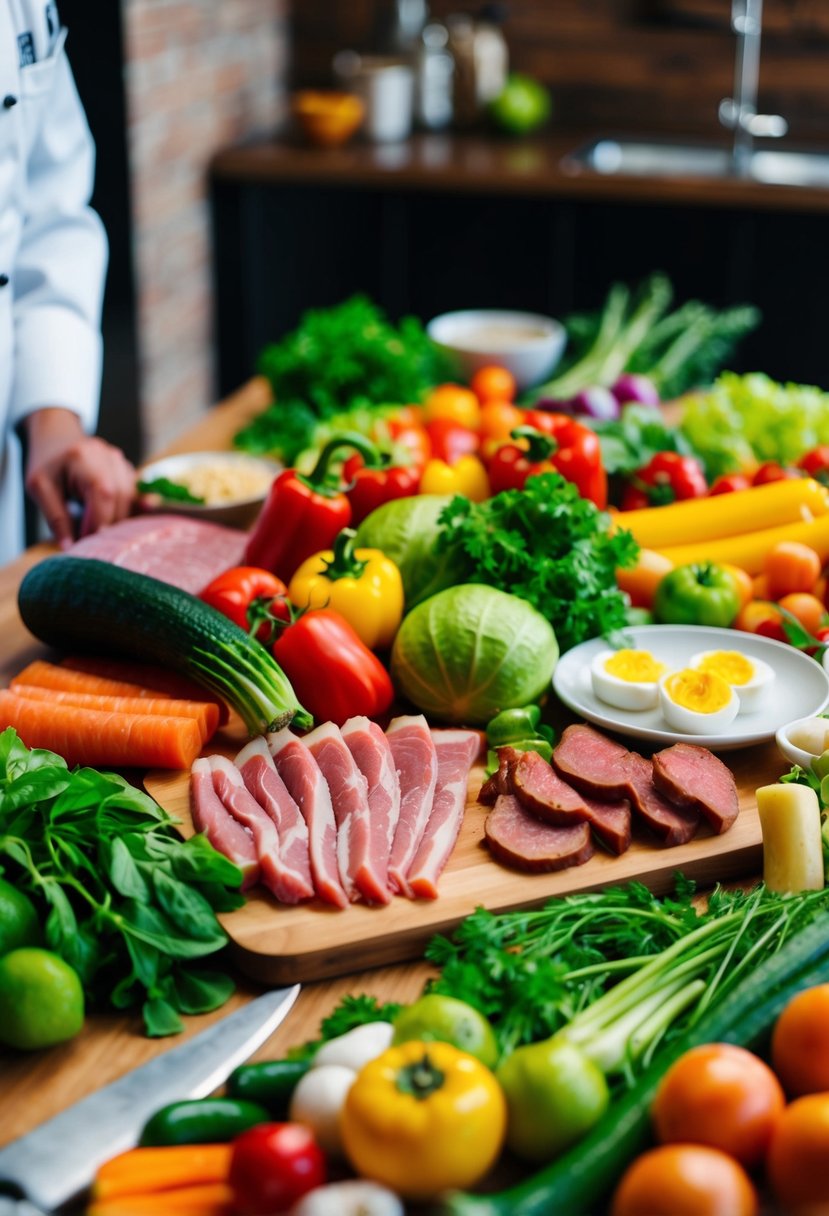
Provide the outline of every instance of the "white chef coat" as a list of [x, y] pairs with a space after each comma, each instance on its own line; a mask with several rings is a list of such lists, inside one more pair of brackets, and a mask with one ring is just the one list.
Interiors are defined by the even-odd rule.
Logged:
[[100, 318], [107, 257], [106, 238], [99, 218], [88, 206], [93, 184], [94, 147], [64, 50], [65, 32], [58, 27], [56, 5], [42, 0], [0, 0], [0, 562], [11, 560], [23, 544], [23, 495], [20, 444], [16, 429], [26, 416], [42, 407], [61, 407], [76, 412], [88, 432], [96, 426], [102, 360]]

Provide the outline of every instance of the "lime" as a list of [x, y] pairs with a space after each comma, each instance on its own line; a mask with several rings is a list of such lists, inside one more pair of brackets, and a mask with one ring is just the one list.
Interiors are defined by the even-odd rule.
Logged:
[[8, 1046], [29, 1050], [50, 1046], [71, 1038], [81, 1030], [84, 1018], [84, 1002], [82, 986], [77, 973], [59, 956], [49, 951], [33, 947], [20, 947], [0, 958], [0, 1041]]
[[34, 906], [26, 894], [4, 879], [0, 878], [0, 956], [20, 946], [36, 945], [41, 940], [37, 914]]
[[400, 1012], [394, 1022], [393, 1044], [414, 1040], [424, 1042], [444, 1041], [475, 1057], [489, 1068], [494, 1067], [498, 1057], [498, 1045], [492, 1026], [485, 1016], [464, 1001], [435, 993], [424, 996]]
[[503, 90], [490, 104], [490, 115], [497, 126], [512, 134], [521, 135], [537, 129], [549, 118], [552, 108], [551, 96], [545, 86], [535, 79], [519, 73], [510, 73]]

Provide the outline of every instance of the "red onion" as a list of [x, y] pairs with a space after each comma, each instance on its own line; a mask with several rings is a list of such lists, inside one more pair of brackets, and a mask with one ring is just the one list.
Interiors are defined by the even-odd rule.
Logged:
[[623, 373], [616, 381], [611, 390], [619, 405], [630, 403], [636, 403], [648, 406], [658, 407], [660, 403], [659, 393], [651, 380], [642, 374]]

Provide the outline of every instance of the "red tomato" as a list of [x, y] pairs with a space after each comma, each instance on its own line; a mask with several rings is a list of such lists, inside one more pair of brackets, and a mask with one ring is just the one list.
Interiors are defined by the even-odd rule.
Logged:
[[821, 575], [821, 561], [816, 551], [806, 544], [794, 541], [781, 541], [773, 546], [766, 555], [764, 563], [764, 572], [768, 580], [768, 588], [771, 598], [776, 599], [793, 592], [810, 592]]
[[782, 616], [773, 604], [759, 600], [752, 600], [739, 611], [731, 626], [737, 629], [786, 642], [788, 640], [782, 625]]
[[[771, 1059], [774, 1070], [790, 1096], [795, 1097], [814, 1092], [829, 1092], [829, 984], [821, 984], [803, 991], [792, 998], [779, 1017], [773, 1031], [771, 1043]], [[824, 631], [829, 637], [829, 628]]]
[[790, 1216], [824, 1216], [829, 1207], [829, 1093], [818, 1093], [799, 1097], [788, 1106], [779, 1120], [773, 1136], [767, 1161], [767, 1174], [781, 1211]]
[[492, 364], [481, 367], [474, 374], [470, 382], [470, 387], [482, 404], [492, 401], [501, 401], [510, 402], [514, 401], [517, 389], [515, 379], [511, 372], [502, 366]]
[[809, 634], [816, 636], [826, 621], [826, 610], [822, 601], [814, 595], [807, 592], [794, 592], [783, 596], [777, 601], [780, 608], [791, 613]]
[[721, 1150], [748, 1167], [758, 1164], [765, 1156], [775, 1124], [785, 1105], [784, 1093], [774, 1073], [761, 1059], [743, 1048], [728, 1044], [709, 1044], [689, 1050], [671, 1066], [660, 1083], [651, 1112], [658, 1140], [664, 1143], [687, 1143], [704, 1144]]
[[823, 444], [809, 451], [802, 456], [798, 464], [805, 474], [825, 484], [829, 483], [829, 444]]
[[256, 1126], [241, 1134], [233, 1141], [229, 1176], [229, 1182], [233, 1192], [233, 1210], [241, 1216], [263, 1216], [284, 1211], [308, 1191], [325, 1183], [327, 1174], [324, 1154], [308, 1128], [298, 1123], [267, 1123]]
[[645, 1153], [633, 1162], [622, 1178], [613, 1198], [611, 1216], [755, 1216], [758, 1210], [757, 1195], [745, 1171], [738, 1162], [718, 1150], [698, 1145], [665, 1145]]
[[263, 622], [256, 631], [256, 637], [261, 641], [270, 641], [275, 627], [267, 622], [275, 620], [290, 621], [290, 609], [287, 597], [287, 587], [280, 579], [268, 571], [252, 566], [238, 566], [227, 570], [216, 578], [201, 591], [199, 598], [222, 613], [247, 633], [259, 623]]
[[744, 474], [736, 473], [722, 475], [716, 478], [708, 490], [708, 496], [741, 491], [750, 488], [752, 484], [751, 478]]
[[687, 456], [671, 451], [662, 451], [655, 454], [646, 465], [632, 475], [623, 492], [621, 507], [623, 511], [663, 505], [677, 501], [701, 497], [707, 495], [708, 487], [701, 463], [694, 456]]
[[753, 475], [752, 482], [753, 486], [768, 484], [775, 481], [796, 478], [802, 475], [799, 469], [781, 465], [773, 460], [759, 466]]

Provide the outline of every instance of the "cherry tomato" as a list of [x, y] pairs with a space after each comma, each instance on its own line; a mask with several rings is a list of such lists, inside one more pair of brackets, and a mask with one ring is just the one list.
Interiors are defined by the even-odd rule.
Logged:
[[750, 477], [744, 474], [736, 473], [719, 475], [714, 481], [707, 492], [709, 496], [741, 491], [752, 487], [752, 481]]
[[769, 550], [764, 561], [764, 572], [768, 579], [768, 587], [771, 598], [777, 599], [792, 592], [807, 592], [812, 590], [821, 573], [821, 560], [815, 550], [801, 542], [791, 541], [781, 541]]
[[515, 378], [509, 370], [498, 365], [493, 364], [482, 367], [475, 372], [470, 382], [470, 387], [482, 405], [491, 401], [508, 402], [514, 401], [517, 389]]
[[623, 1176], [613, 1197], [611, 1216], [755, 1216], [758, 1210], [758, 1199], [752, 1183], [742, 1166], [732, 1158], [716, 1149], [694, 1145], [665, 1145], [647, 1152], [634, 1161]]
[[765, 1156], [774, 1126], [785, 1105], [783, 1089], [771, 1069], [758, 1057], [743, 1048], [729, 1044], [709, 1044], [689, 1050], [671, 1066], [660, 1083], [651, 1112], [658, 1140], [664, 1143], [687, 1143], [702, 1144], [719, 1149], [748, 1167], [758, 1164]]
[[772, 1138], [766, 1165], [769, 1182], [782, 1210], [789, 1216], [818, 1216], [829, 1209], [829, 1092], [800, 1096], [786, 1108], [777, 1124]]
[[829, 444], [823, 444], [805, 453], [798, 462], [799, 467], [806, 475], [819, 481], [823, 484], [829, 484]]
[[732, 577], [737, 588], [740, 599], [741, 608], [750, 602], [753, 598], [757, 597], [752, 578], [747, 572], [740, 567], [729, 563], [722, 563], [722, 568], [726, 570]]
[[424, 416], [427, 423], [442, 418], [447, 418], [473, 430], [477, 429], [480, 417], [480, 405], [477, 397], [472, 390], [453, 383], [447, 383], [438, 386], [431, 391], [424, 402]]
[[238, 1136], [233, 1142], [229, 1176], [229, 1182], [233, 1192], [233, 1210], [241, 1216], [261, 1216], [284, 1211], [308, 1191], [326, 1182], [326, 1166], [324, 1154], [308, 1128], [298, 1123], [265, 1123], [256, 1126]]
[[826, 610], [821, 600], [814, 595], [807, 592], [793, 592], [782, 597], [777, 601], [780, 608], [790, 613], [796, 618], [806, 631], [814, 636], [826, 621]]
[[524, 410], [508, 402], [499, 400], [492, 400], [484, 403], [481, 410], [480, 421], [480, 432], [483, 440], [506, 440], [510, 437], [512, 430], [522, 425], [524, 421]]
[[775, 481], [786, 479], [793, 479], [802, 475], [799, 469], [787, 466], [781, 466], [778, 462], [770, 461], [759, 466], [753, 475], [752, 482], [753, 486], [768, 484]]
[[771, 1046], [771, 1063], [789, 1096], [796, 1097], [815, 1092], [829, 1092], [829, 984], [822, 984], [805, 990], [794, 997], [779, 1016], [772, 1035]]
[[648, 463], [633, 474], [623, 491], [621, 505], [623, 511], [663, 505], [676, 501], [702, 497], [707, 494], [708, 488], [702, 465], [696, 458], [671, 451], [661, 451], [652, 456]]
[[732, 623], [732, 627], [747, 632], [773, 638], [780, 641], [788, 641], [782, 625], [782, 616], [773, 604], [760, 600], [752, 600], [741, 609]]

